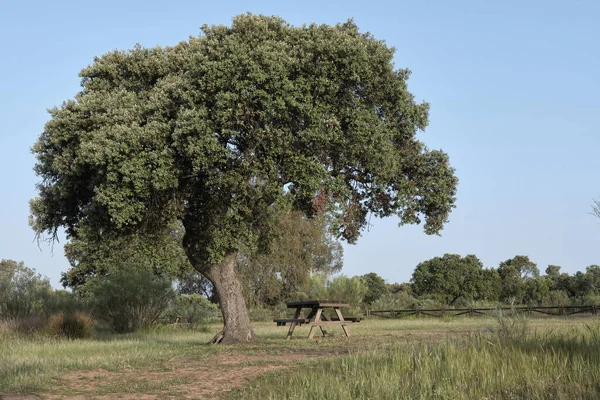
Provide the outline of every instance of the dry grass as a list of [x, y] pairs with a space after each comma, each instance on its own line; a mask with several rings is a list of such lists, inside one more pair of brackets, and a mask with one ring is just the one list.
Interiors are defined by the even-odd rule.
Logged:
[[[474, 366], [476, 371], [486, 371], [484, 364], [478, 365], [474, 361], [489, 359], [492, 366], [495, 357], [506, 357], [507, 351], [496, 351], [484, 342], [498, 335], [490, 318], [458, 318], [450, 321], [437, 319], [369, 320], [350, 326], [351, 338], [344, 338], [340, 327], [329, 328], [331, 335], [318, 343], [307, 339], [308, 327], [302, 326], [295, 331], [295, 340], [285, 341], [287, 327], [277, 327], [272, 323], [259, 323], [254, 326], [262, 341], [254, 345], [214, 346], [205, 345], [219, 328], [216, 324], [208, 329], [193, 331], [185, 329], [159, 328], [136, 334], [116, 335], [106, 334], [83, 340], [65, 340], [8, 336], [0, 344], [0, 394], [10, 397], [32, 394], [45, 398], [212, 398], [233, 391], [233, 397], [243, 394], [243, 398], [344, 398], [327, 396], [317, 391], [306, 391], [306, 387], [334, 387], [331, 382], [339, 378], [339, 371], [345, 371], [343, 382], [363, 382], [359, 387], [367, 387], [364, 382], [373, 381], [396, 374], [406, 374], [408, 362], [418, 354], [423, 376], [429, 376], [429, 382], [437, 382], [451, 370]], [[571, 357], [593, 349], [569, 345], [572, 336], [592, 338], [594, 330], [585, 326], [595, 320], [588, 318], [533, 319], [529, 321], [530, 338], [547, 338], [545, 351], [526, 353], [540, 361], [560, 340], [564, 341], [562, 353], [555, 353], [555, 362], [565, 361], [562, 355], [572, 351]], [[508, 360], [518, 361], [522, 355], [515, 346]], [[296, 373], [281, 375], [278, 371], [294, 367]], [[444, 365], [442, 360], [451, 358], [457, 360], [453, 366]], [[302, 391], [308, 393], [309, 397], [293, 397]], [[390, 386], [390, 382], [378, 380], [381, 386]], [[9, 329], [0, 324], [0, 335]], [[360, 390], [356, 389], [355, 398], [361, 398]], [[341, 386], [338, 393], [349, 393]], [[507, 362], [507, 370], [516, 367]]]

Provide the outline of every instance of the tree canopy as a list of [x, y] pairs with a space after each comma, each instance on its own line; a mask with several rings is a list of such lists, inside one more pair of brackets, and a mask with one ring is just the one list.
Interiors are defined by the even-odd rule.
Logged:
[[361, 33], [352, 21], [334, 26], [312, 24], [295, 28], [279, 18], [246, 14], [235, 17], [231, 26], [203, 26], [202, 34], [172, 47], [141, 48], [108, 53], [80, 72], [82, 89], [74, 98], [50, 110], [51, 118], [33, 149], [37, 159], [35, 170], [40, 177], [39, 196], [31, 201], [32, 225], [39, 234], [48, 233], [51, 240], [63, 226], [70, 241], [91, 231], [99, 241], [106, 237], [162, 233], [178, 221], [183, 229], [183, 245], [191, 265], [212, 281], [219, 296], [225, 323], [223, 342], [254, 340], [234, 265], [240, 248], [269, 247], [278, 209], [294, 209], [310, 217], [321, 211], [330, 215], [334, 232], [353, 244], [366, 226], [368, 214], [378, 217], [397, 216], [400, 224], [424, 223], [425, 233], [438, 234], [454, 205], [457, 182], [445, 152], [427, 149], [415, 136], [428, 125], [428, 103], [416, 103], [406, 84], [411, 71], [393, 68], [394, 49], [367, 33]]
[[498, 268], [498, 272], [500, 276], [502, 284], [502, 288], [500, 298], [504, 301], [508, 301], [511, 299], [518, 302], [526, 295], [527, 287], [527, 281], [538, 278], [540, 274], [536, 264], [531, 261], [528, 256], [518, 255], [505, 261], [501, 262]]
[[474, 255], [461, 256], [456, 254], [446, 254], [442, 257], [438, 257], [422, 262], [416, 268], [411, 279], [413, 292], [418, 296], [429, 295], [446, 304], [453, 305], [460, 298], [467, 300], [489, 299], [494, 293], [494, 289], [497, 285], [497, 275], [494, 271], [484, 270], [481, 261]]
[[190, 275], [193, 270], [181, 246], [182, 232], [174, 227], [171, 231], [164, 234], [155, 235], [149, 234], [134, 234], [126, 236], [110, 235], [103, 235], [99, 237], [94, 231], [87, 234], [79, 234], [76, 238], [72, 238], [65, 246], [65, 254], [72, 267], [62, 275], [61, 280], [63, 286], [71, 288], [83, 294], [86, 290], [87, 284], [94, 279], [102, 279], [111, 271], [125, 266], [137, 268], [156, 275], [165, 275], [182, 280]]
[[388, 287], [384, 279], [377, 274], [373, 272], [362, 275], [361, 277], [368, 289], [367, 293], [364, 300], [366, 304], [371, 304], [376, 301], [384, 295], [388, 293]]

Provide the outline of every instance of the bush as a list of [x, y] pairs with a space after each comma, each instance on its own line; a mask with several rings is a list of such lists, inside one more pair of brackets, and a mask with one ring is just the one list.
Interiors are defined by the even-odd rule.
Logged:
[[586, 305], [596, 305], [596, 306], [600, 305], [600, 294], [588, 294], [583, 297], [583, 304]]
[[31, 317], [17, 318], [13, 320], [14, 328], [17, 333], [21, 335], [33, 336], [43, 332], [46, 326], [47, 318], [43, 316], [29, 316]]
[[168, 312], [170, 319], [176, 321], [179, 317], [190, 326], [188, 327], [193, 327], [197, 324], [207, 324], [219, 319], [220, 313], [218, 306], [199, 294], [192, 294], [188, 295], [181, 295], [176, 298]]
[[6, 340], [14, 336], [15, 335], [16, 327], [16, 321], [14, 320], [0, 320], [0, 340]]
[[275, 318], [279, 317], [280, 313], [276, 306], [272, 307], [266, 307], [257, 306], [249, 308], [249, 317], [251, 321], [259, 322], [257, 321], [267, 322], [265, 321], [271, 322]]
[[49, 316], [60, 313], [72, 314], [78, 311], [85, 311], [85, 306], [75, 294], [65, 290], [55, 290], [50, 293], [44, 307], [46, 316]]
[[113, 271], [105, 276], [96, 278], [90, 282], [90, 305], [94, 313], [98, 318], [106, 321], [116, 332], [132, 332], [152, 325], [165, 313], [170, 303], [175, 297], [175, 292], [172, 287], [172, 281], [167, 277], [156, 275], [147, 270], [131, 267], [126, 267]]
[[79, 312], [69, 313], [61, 312], [50, 317], [47, 324], [47, 332], [53, 336], [64, 337], [71, 339], [82, 339], [92, 337], [94, 322], [91, 315]]
[[371, 304], [370, 309], [375, 310], [389, 310], [408, 309], [412, 309], [416, 308], [417, 304], [417, 300], [413, 296], [408, 293], [404, 291], [399, 291], [399, 292], [387, 294], [383, 296]]

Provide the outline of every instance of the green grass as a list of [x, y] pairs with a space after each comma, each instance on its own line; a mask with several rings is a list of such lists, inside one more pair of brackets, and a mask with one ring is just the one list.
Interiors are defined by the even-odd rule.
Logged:
[[518, 325], [528, 321], [504, 324], [504, 330], [498, 330], [497, 326], [484, 332], [476, 332], [457, 338], [448, 337], [439, 342], [402, 343], [396, 340], [382, 341], [376, 348], [341, 358], [324, 361], [309, 368], [299, 368], [292, 373], [288, 371], [263, 376], [230, 395], [232, 399], [242, 395], [246, 399], [467, 399], [565, 399], [600, 398], [600, 324], [588, 320], [588, 325], [574, 324], [571, 319], [568, 329], [564, 321], [553, 320], [556, 324], [538, 320], [530, 333], [522, 334]]
[[[600, 323], [593, 317], [564, 318], [501, 319], [497, 322], [490, 318], [368, 320], [350, 326], [351, 338], [344, 338], [339, 327], [330, 327], [331, 336], [318, 343], [307, 339], [308, 326], [296, 328], [294, 341], [284, 340], [288, 327], [277, 327], [272, 323], [255, 323], [255, 329], [261, 340], [253, 345], [219, 346], [205, 345], [220, 328], [216, 325], [202, 331], [191, 331], [186, 329], [158, 328], [135, 334], [98, 334], [91, 339], [75, 340], [5, 336], [0, 341], [0, 399], [3, 393], [49, 393], [60, 396], [88, 394], [69, 387], [62, 378], [72, 372], [98, 371], [99, 377], [105, 371], [127, 372], [110, 381], [100, 378], [91, 395], [109, 395], [147, 393], [158, 395], [183, 393], [183, 385], [198, 379], [172, 374], [161, 378], [159, 374], [173, 372], [183, 365], [210, 365], [219, 355], [252, 356], [234, 366], [219, 365], [219, 369], [268, 366], [272, 356], [295, 354], [312, 356], [286, 365], [291, 367], [246, 382], [244, 386], [224, 396], [229, 398], [268, 399], [419, 399], [440, 398], [455, 399], [486, 398], [493, 399], [600, 398]], [[136, 376], [142, 370], [156, 374], [151, 378]]]
[[103, 369], [109, 371], [117, 371], [166, 361], [179, 356], [205, 356], [216, 348], [202, 345], [208, 341], [214, 333], [207, 333], [185, 330], [152, 330], [147, 332], [124, 335], [103, 335], [90, 339], [74, 340], [43, 338], [11, 338], [0, 341], [0, 392], [36, 392], [46, 390], [55, 385], [61, 374], [67, 371], [83, 371], [95, 369]]

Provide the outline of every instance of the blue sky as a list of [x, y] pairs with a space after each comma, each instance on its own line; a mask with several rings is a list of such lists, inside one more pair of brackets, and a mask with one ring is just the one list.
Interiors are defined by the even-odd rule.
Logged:
[[112, 1], [94, 2], [58, 1], [50, 2], [2, 0], [0, 10], [0, 121], [0, 257], [22, 261], [50, 278], [56, 288], [61, 272], [69, 267], [60, 245], [38, 247], [28, 223], [28, 200], [35, 196], [34, 159], [29, 150], [49, 117], [45, 110], [70, 98], [79, 90], [78, 72], [93, 61], [93, 57], [115, 49], [128, 49], [139, 43], [144, 46], [171, 45], [198, 34], [202, 24], [230, 24], [232, 16], [246, 12], [280, 16], [296, 26], [312, 22], [333, 24], [353, 17], [362, 31], [368, 31], [397, 49], [394, 65], [414, 71], [408, 86], [417, 99], [431, 102], [430, 127], [419, 137], [431, 148], [440, 148], [448, 153], [460, 179], [457, 206], [441, 236], [426, 236], [420, 227], [399, 227], [394, 219], [372, 221], [373, 226], [355, 246], [345, 246], [344, 274], [353, 275], [375, 272], [391, 282], [408, 281], [417, 263], [445, 253], [476, 254], [488, 268], [518, 254], [528, 255], [543, 271], [548, 264], [558, 264], [569, 274], [600, 262], [600, 221], [589, 214], [593, 198], [600, 198], [600, 23], [600, 2], [594, 1], [410, 1], [217, 1]]

